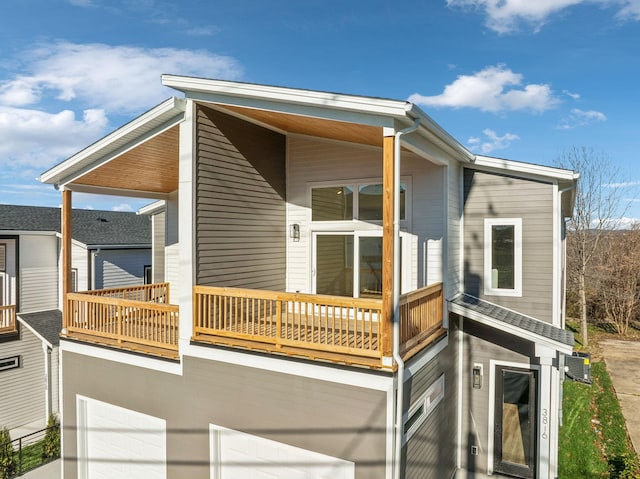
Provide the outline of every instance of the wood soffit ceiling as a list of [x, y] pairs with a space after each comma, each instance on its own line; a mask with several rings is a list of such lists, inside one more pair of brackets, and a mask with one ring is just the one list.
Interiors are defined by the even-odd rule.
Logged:
[[178, 189], [179, 127], [177, 124], [171, 128], [79, 178], [74, 183], [84, 185], [160, 193], [169, 193]]
[[[138, 191], [146, 191], [166, 194], [178, 189], [179, 140], [179, 126], [177, 125], [128, 151], [99, 167], [83, 175], [72, 183], [81, 185]], [[262, 110], [239, 107], [226, 106], [222, 109], [273, 127], [285, 132], [338, 140], [373, 146], [382, 147], [382, 132], [380, 127], [357, 124]]]
[[339, 140], [368, 145], [382, 147], [382, 129], [378, 127], [296, 115], [270, 111], [231, 106], [224, 106], [223, 109], [274, 127], [285, 132]]

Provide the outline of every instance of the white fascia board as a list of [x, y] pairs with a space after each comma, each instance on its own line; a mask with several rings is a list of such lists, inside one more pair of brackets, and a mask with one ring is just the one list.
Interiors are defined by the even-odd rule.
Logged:
[[445, 130], [427, 114], [414, 104], [412, 104], [409, 116], [415, 119], [420, 119], [421, 127], [429, 132], [429, 139], [439, 144], [438, 146], [444, 146], [453, 152], [459, 159], [469, 162], [474, 162], [476, 158], [474, 154], [472, 153]]
[[182, 91], [188, 96], [194, 92], [205, 93], [213, 96], [218, 95], [222, 98], [236, 99], [241, 98], [260, 100], [268, 100], [275, 103], [289, 103], [319, 107], [331, 109], [350, 110], [355, 112], [372, 113], [388, 116], [405, 117], [407, 112], [411, 107], [411, 103], [404, 101], [359, 96], [309, 90], [218, 80], [165, 74], [161, 76], [163, 85]]
[[73, 178], [92, 170], [98, 165], [123, 153], [139, 143], [141, 139], [146, 140], [164, 131], [179, 122], [184, 112], [186, 100], [172, 97], [143, 114], [57, 165], [41, 174], [38, 181], [51, 184], [64, 184], [70, 182]]
[[510, 173], [514, 175], [526, 176], [532, 178], [544, 180], [553, 182], [553, 181], [569, 183], [575, 182], [579, 178], [579, 174], [573, 171], [564, 169], [533, 164], [498, 158], [476, 155], [475, 166], [482, 167], [505, 173]]
[[151, 249], [151, 243], [146, 244], [91, 244], [87, 245], [87, 249], [92, 250], [98, 250], [96, 249], [105, 250], [109, 250], [132, 249]]
[[138, 215], [154, 215], [159, 213], [165, 210], [166, 206], [166, 200], [159, 200], [144, 206], [138, 209], [136, 213]]
[[468, 309], [453, 303], [449, 302], [448, 307], [449, 311], [469, 319], [473, 320], [490, 327], [532, 342], [537, 345], [545, 346], [564, 354], [571, 355], [573, 350], [572, 346], [548, 338], [491, 317]]
[[54, 236], [58, 233], [55, 231], [48, 231], [16, 230], [0, 230], [0, 235], [15, 236], [29, 235], [34, 236]]
[[24, 320], [20, 317], [20, 313], [16, 314], [16, 319], [26, 328], [33, 334], [44, 344], [53, 349], [53, 345], [47, 340], [31, 326]]

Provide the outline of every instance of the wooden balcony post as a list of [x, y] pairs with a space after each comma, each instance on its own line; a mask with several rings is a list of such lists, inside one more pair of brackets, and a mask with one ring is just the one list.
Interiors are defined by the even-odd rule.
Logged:
[[383, 240], [382, 263], [382, 308], [381, 351], [383, 356], [388, 357], [392, 356], [393, 338], [393, 316], [394, 312], [393, 297], [394, 237], [394, 142], [394, 136], [385, 136], [383, 140]]
[[62, 194], [61, 222], [62, 244], [62, 296], [63, 318], [63, 330], [67, 327], [69, 319], [69, 306], [67, 300], [67, 294], [71, 292], [72, 272], [71, 255], [72, 235], [72, 191], [68, 189], [63, 189]]

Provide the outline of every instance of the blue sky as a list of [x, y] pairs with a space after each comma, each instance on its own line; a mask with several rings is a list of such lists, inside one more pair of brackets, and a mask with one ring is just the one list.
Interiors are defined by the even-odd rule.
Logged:
[[[474, 153], [553, 166], [561, 154], [574, 146], [588, 146], [609, 159], [627, 184], [622, 197], [631, 198], [640, 180], [640, 124], [638, 120], [640, 61], [640, 0], [399, 0], [395, 2], [372, 0], [185, 0], [172, 2], [157, 0], [5, 0], [0, 18], [0, 203], [58, 206], [61, 196], [49, 185], [42, 185], [34, 179], [42, 172], [170, 96], [180, 94], [160, 86], [160, 74], [167, 73], [234, 80], [413, 101]], [[74, 194], [74, 208], [134, 210], [147, 202], [139, 200]], [[627, 216], [640, 218], [640, 203], [633, 202]]]

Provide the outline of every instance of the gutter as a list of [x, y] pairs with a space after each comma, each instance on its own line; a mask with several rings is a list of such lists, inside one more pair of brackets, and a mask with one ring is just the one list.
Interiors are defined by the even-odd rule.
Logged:
[[417, 118], [412, 126], [395, 133], [394, 148], [394, 212], [393, 233], [394, 237], [393, 258], [393, 311], [393, 357], [398, 367], [396, 399], [395, 439], [394, 450], [394, 479], [400, 479], [403, 428], [404, 374], [404, 361], [399, 353], [400, 341], [399, 307], [400, 287], [400, 244], [399, 240], [400, 234], [400, 158], [401, 154], [400, 141], [402, 135], [409, 134], [417, 130], [420, 125], [420, 118]]

